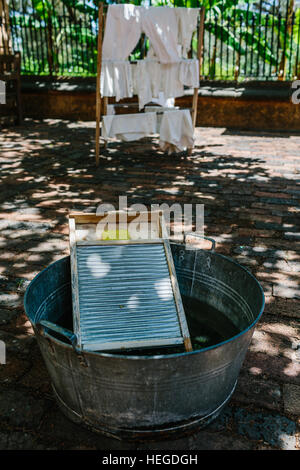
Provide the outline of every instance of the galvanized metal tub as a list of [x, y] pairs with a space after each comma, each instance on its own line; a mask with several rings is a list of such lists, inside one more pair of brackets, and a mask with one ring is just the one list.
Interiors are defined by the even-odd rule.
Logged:
[[[198, 299], [220, 310], [239, 327], [240, 333], [228, 340], [204, 349], [187, 353], [152, 356], [131, 356], [94, 352], [81, 352], [64, 337], [40, 325], [41, 319], [60, 324], [63, 318], [72, 318], [71, 310], [70, 259], [66, 257], [52, 264], [36, 276], [27, 288], [24, 302], [26, 312], [33, 326], [39, 346], [51, 379], [55, 397], [62, 411], [73, 421], [87, 425], [91, 429], [119, 439], [136, 440], [157, 439], [190, 432], [207, 424], [217, 417], [230, 398], [235, 388], [240, 369], [257, 323], [264, 309], [264, 295], [260, 284], [248, 271], [232, 260], [215, 252], [196, 249], [179, 244], [171, 244], [180, 290], [185, 297]], [[70, 333], [69, 341], [74, 339]]]

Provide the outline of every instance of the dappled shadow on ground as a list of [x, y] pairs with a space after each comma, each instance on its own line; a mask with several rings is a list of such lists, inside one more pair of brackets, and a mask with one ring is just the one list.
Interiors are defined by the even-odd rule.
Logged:
[[[20, 395], [25, 391], [38, 398], [40, 407], [34, 409], [42, 430], [42, 441], [44, 446], [64, 447], [46, 425], [48, 418], [54, 430], [59, 426], [67, 449], [71, 446], [68, 428], [76, 429], [57, 413], [38, 349], [33, 339], [31, 326], [23, 312], [22, 297], [28, 282], [47, 265], [69, 253], [67, 215], [70, 210], [94, 212], [100, 203], [113, 203], [118, 208], [118, 196], [127, 196], [129, 206], [133, 204], [205, 204], [205, 234], [215, 238], [218, 252], [234, 258], [255, 274], [262, 284], [267, 298], [266, 311], [259, 324], [242, 370], [240, 386], [233, 398], [231, 410], [242, 409], [275, 414], [274, 423], [280, 422], [278, 415], [294, 420], [293, 412], [287, 399], [291, 387], [299, 386], [299, 364], [296, 353], [300, 341], [298, 328], [300, 288], [299, 283], [300, 251], [300, 174], [299, 137], [295, 135], [242, 133], [221, 129], [197, 129], [195, 149], [190, 157], [185, 154], [164, 155], [159, 148], [157, 138], [131, 143], [112, 143], [103, 152], [98, 169], [94, 162], [94, 124], [50, 120], [42, 122], [29, 120], [22, 126], [3, 130], [0, 139], [1, 186], [0, 205], [0, 336], [8, 343], [10, 359], [0, 374], [5, 392], [16, 389]], [[219, 426], [212, 427], [178, 446], [221, 448], [231, 445], [242, 448], [257, 448], [259, 439], [238, 425], [242, 414], [234, 411], [229, 420], [219, 421]], [[85, 442], [86, 447], [109, 446], [110, 440], [100, 442], [89, 436]], [[34, 430], [35, 420], [26, 425], [34, 446], [38, 441]], [[264, 437], [267, 445], [281, 447], [280, 440], [276, 443]], [[251, 396], [251, 385], [260, 392]], [[9, 425], [17, 432], [18, 427], [14, 421]], [[80, 439], [76, 439], [73, 447], [80, 446]], [[44, 376], [38, 376], [42, 368]]]

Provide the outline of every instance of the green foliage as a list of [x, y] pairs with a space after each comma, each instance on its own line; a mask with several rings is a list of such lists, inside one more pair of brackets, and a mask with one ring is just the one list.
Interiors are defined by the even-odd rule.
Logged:
[[[13, 31], [18, 32], [24, 42], [26, 36], [31, 36], [31, 41], [36, 41], [34, 30], [41, 34], [40, 42], [31, 47], [27, 44], [23, 51], [26, 55], [23, 61], [23, 69], [38, 71], [42, 69], [52, 73], [69, 74], [79, 73], [94, 74], [97, 43], [95, 27], [98, 13], [98, 1], [70, 0], [30, 0], [33, 10], [21, 16], [11, 8]], [[296, 10], [293, 27], [286, 27], [285, 15], [280, 19], [277, 12], [266, 3], [260, 10], [257, 5], [257, 0], [153, 0], [151, 5], [158, 6], [195, 7], [204, 6], [206, 10], [205, 29], [206, 43], [208, 36], [213, 44], [218, 44], [219, 50], [229, 50], [231, 55], [237, 58], [238, 62], [249, 53], [262, 63], [277, 69], [283, 57], [289, 60], [294, 60], [295, 50], [299, 47], [300, 37], [300, 9]], [[208, 63], [204, 56], [204, 68], [210, 77], [218, 73], [223, 74], [222, 68], [217, 61], [219, 55], [213, 52], [212, 63]], [[195, 35], [192, 42], [194, 51], [198, 47]], [[140, 51], [134, 51], [132, 58], [140, 58]], [[134, 4], [141, 4], [143, 0], [133, 0]], [[51, 62], [47, 49], [51, 48]], [[121, 0], [124, 4], [129, 0]], [[279, 49], [281, 56], [277, 56]]]

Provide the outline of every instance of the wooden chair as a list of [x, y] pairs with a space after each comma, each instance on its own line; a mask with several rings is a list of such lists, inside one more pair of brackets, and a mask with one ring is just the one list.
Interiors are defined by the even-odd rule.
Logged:
[[16, 124], [21, 124], [22, 120], [21, 92], [21, 56], [19, 52], [13, 54], [6, 54], [0, 55], [0, 80], [5, 82], [6, 86], [6, 104], [0, 106], [0, 110], [1, 116], [15, 114], [15, 120]]

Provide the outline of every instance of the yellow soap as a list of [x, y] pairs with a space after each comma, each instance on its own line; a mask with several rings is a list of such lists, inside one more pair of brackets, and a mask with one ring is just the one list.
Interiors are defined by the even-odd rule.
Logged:
[[129, 233], [127, 229], [104, 229], [102, 235], [102, 240], [129, 240], [130, 238]]

